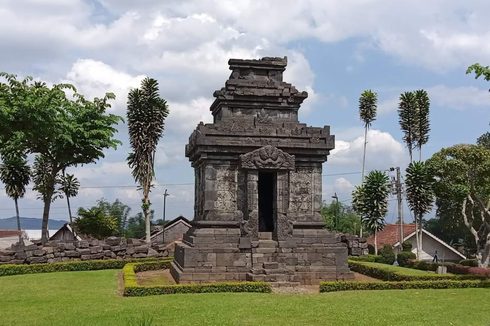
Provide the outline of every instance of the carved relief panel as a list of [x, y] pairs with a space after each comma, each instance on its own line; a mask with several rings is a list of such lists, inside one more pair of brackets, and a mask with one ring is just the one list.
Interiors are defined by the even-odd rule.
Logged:
[[214, 208], [217, 210], [229, 212], [235, 211], [237, 208], [237, 173], [236, 168], [230, 167], [216, 167], [216, 200], [214, 203]]

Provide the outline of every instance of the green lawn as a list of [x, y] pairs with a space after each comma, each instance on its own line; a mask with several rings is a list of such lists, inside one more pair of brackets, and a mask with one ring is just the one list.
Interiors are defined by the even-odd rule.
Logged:
[[397, 266], [390, 265], [386, 264], [370, 262], [364, 262], [356, 261], [356, 263], [372, 267], [381, 268], [383, 269], [392, 271], [402, 275], [417, 276], [432, 275], [436, 274], [426, 271], [425, 271]]
[[310, 295], [241, 294], [189, 294], [126, 298], [118, 297], [117, 270], [83, 272], [68, 272], [0, 277], [0, 325], [127, 325], [132, 316], [141, 316], [146, 313], [154, 316], [154, 325], [287, 325], [391, 325], [490, 325], [490, 289], [378, 291], [339, 292]]

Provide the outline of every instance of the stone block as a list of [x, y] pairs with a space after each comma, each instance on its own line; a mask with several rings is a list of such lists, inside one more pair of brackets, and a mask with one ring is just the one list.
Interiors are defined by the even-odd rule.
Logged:
[[121, 238], [117, 237], [110, 237], [105, 240], [105, 243], [110, 246], [116, 246], [120, 244], [121, 242]]
[[136, 254], [141, 253], [146, 253], [144, 254], [148, 253], [148, 249], [149, 249], [147, 245], [142, 245], [140, 246], [134, 247], [134, 250]]
[[0, 256], [0, 262], [8, 262], [14, 259], [14, 256], [10, 256], [10, 255], [8, 256]]
[[79, 244], [79, 248], [88, 248], [89, 246], [89, 245], [88, 241], [80, 241]]
[[48, 259], [46, 256], [38, 257], [34, 257], [36, 256], [27, 258], [27, 262], [30, 264], [47, 263]]
[[79, 255], [90, 255], [91, 253], [91, 249], [87, 248], [82, 249], [78, 248], [75, 250], [81, 254]]
[[71, 251], [76, 249], [74, 244], [70, 243], [65, 243], [64, 245], [63, 243], [64, 250], [66, 250]]
[[103, 251], [102, 247], [97, 245], [96, 246], [90, 247], [90, 253], [93, 254], [99, 253]]
[[66, 258], [67, 257], [80, 257], [80, 252], [73, 250], [67, 250], [69, 251], [65, 251]]

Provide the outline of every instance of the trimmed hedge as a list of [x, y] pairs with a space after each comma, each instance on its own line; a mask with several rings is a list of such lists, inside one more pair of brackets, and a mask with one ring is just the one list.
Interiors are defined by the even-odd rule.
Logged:
[[360, 256], [349, 256], [349, 260], [356, 261], [367, 262], [371, 262], [382, 263], [383, 259], [383, 257], [379, 255], [375, 255], [369, 254], [368, 255]]
[[478, 267], [478, 260], [476, 259], [464, 259], [459, 262], [460, 265], [471, 267]]
[[[490, 269], [483, 268], [477, 267], [470, 267], [452, 263], [443, 263], [449, 273], [460, 275], [464, 275], [485, 276], [490, 279]], [[432, 263], [423, 261], [413, 260], [409, 260], [409, 268], [417, 269], [422, 270], [428, 270], [433, 271], [437, 270], [437, 266], [442, 266], [442, 264]]]
[[409, 260], [412, 260], [416, 258], [416, 256], [414, 253], [410, 252], [403, 251], [398, 253], [397, 259], [399, 266], [404, 267], [408, 267], [409, 265]]
[[127, 263], [146, 262], [155, 261], [159, 263], [165, 263], [169, 264], [174, 258], [155, 259], [157, 258], [132, 258], [130, 259], [115, 259], [99, 260], [75, 261], [46, 264], [26, 264], [22, 265], [12, 264], [0, 265], [0, 276], [6, 276], [26, 274], [47, 273], [57, 272], [76, 271], [105, 270], [103, 269], [122, 269]]
[[168, 268], [170, 263], [162, 262], [147, 262], [143, 263], [128, 264], [123, 268], [124, 284], [124, 296], [128, 296], [137, 297], [153, 295], [192, 293], [207, 293], [230, 292], [248, 292], [271, 293], [272, 291], [270, 284], [263, 282], [232, 282], [222, 283], [200, 284], [186, 284], [176, 285], [154, 286], [139, 286], [136, 281], [136, 272]]
[[467, 280], [463, 281], [451, 280], [439, 280], [435, 281], [411, 281], [389, 282], [320, 282], [320, 292], [348, 291], [357, 290], [395, 290], [418, 289], [444, 289], [467, 288], [490, 288], [490, 281]]
[[447, 280], [486, 280], [486, 277], [482, 275], [450, 275], [446, 274], [442, 275], [440, 274], [418, 275], [409, 275], [398, 273], [392, 269], [369, 266], [364, 264], [360, 262], [349, 261], [349, 266], [352, 271], [369, 276], [386, 281], [424, 281]]

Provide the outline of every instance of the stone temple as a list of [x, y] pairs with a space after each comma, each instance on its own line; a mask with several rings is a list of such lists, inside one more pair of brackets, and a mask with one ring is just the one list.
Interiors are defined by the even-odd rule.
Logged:
[[298, 112], [302, 103], [308, 96], [307, 92], [301, 92], [289, 83], [283, 81], [283, 74], [287, 65], [287, 58], [266, 57], [259, 60], [229, 59], [229, 65], [232, 72], [223, 89], [214, 92], [215, 101], [210, 107], [214, 120], [212, 124], [200, 123], [190, 137], [185, 152], [195, 170], [195, 214], [192, 227], [176, 245], [174, 261], [170, 271], [177, 283], [202, 283], [222, 281], [262, 281], [289, 284], [316, 284], [323, 280], [353, 280], [353, 274], [348, 267], [348, 249], [341, 236], [326, 230], [320, 212], [322, 204], [322, 167], [334, 145], [334, 136], [330, 134], [330, 127], [309, 127], [298, 121]]

